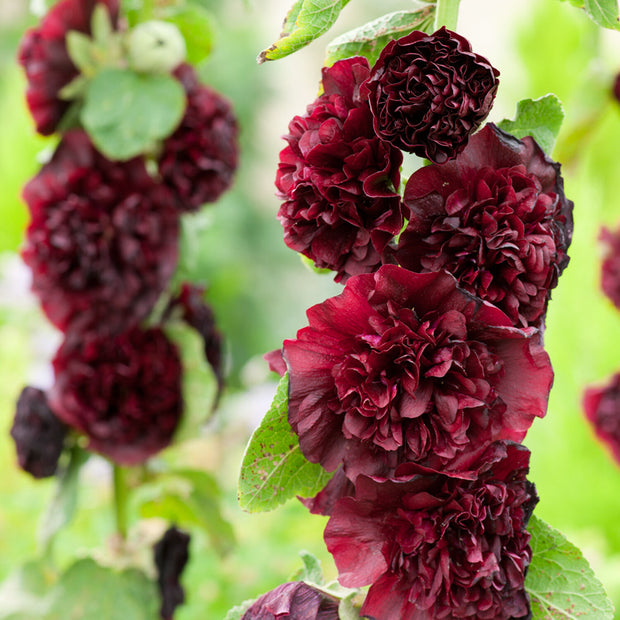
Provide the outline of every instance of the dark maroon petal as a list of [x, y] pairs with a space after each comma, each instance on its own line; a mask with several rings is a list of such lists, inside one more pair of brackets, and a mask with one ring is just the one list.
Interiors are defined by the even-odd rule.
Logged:
[[603, 291], [616, 307], [620, 310], [620, 227], [613, 232], [603, 226], [600, 233], [599, 238], [605, 245], [605, 251], [602, 263], [601, 272], [601, 287]]
[[550, 293], [568, 262], [567, 250], [572, 236], [572, 202], [565, 198], [558, 164], [550, 161], [530, 136], [520, 141], [490, 124], [472, 137], [464, 151], [454, 160], [441, 166], [433, 165], [421, 168], [411, 176], [405, 189], [404, 202], [410, 211], [409, 224], [400, 237], [395, 257], [400, 265], [417, 272], [447, 270], [457, 278], [460, 287], [497, 306], [508, 315], [515, 325], [539, 327], [544, 318]]
[[277, 349], [267, 353], [263, 355], [263, 359], [267, 361], [270, 371], [274, 372], [278, 374], [282, 377], [286, 374], [287, 370], [286, 365], [283, 358], [281, 349]]
[[616, 461], [620, 464], [620, 372], [618, 372], [604, 385], [600, 387], [588, 387], [584, 393], [583, 403], [586, 417], [591, 424], [598, 438], [606, 445], [613, 455]]
[[53, 360], [56, 381], [49, 395], [50, 405], [62, 421], [87, 435], [89, 442], [89, 448], [123, 465], [134, 465], [144, 461], [170, 444], [183, 410], [181, 387], [181, 361], [177, 350], [160, 329], [142, 330], [135, 328], [111, 338], [83, 337], [73, 335], [66, 339]]
[[49, 406], [45, 392], [27, 385], [22, 391], [17, 401], [16, 412], [10, 433], [15, 443], [19, 464], [22, 469], [36, 478], [43, 478], [53, 476], [56, 471], [59, 458], [62, 452], [67, 429], [65, 425], [59, 420]]
[[324, 488], [315, 496], [311, 498], [298, 498], [312, 514], [331, 515], [334, 506], [337, 501], [342, 498], [353, 495], [354, 490], [354, 486], [347, 477], [343, 468], [339, 468]]
[[469, 138], [480, 126], [490, 111], [498, 87], [497, 72], [485, 58], [472, 52], [469, 42], [457, 33], [442, 28], [433, 34], [415, 31], [402, 38], [390, 41], [383, 50], [362, 90], [368, 98], [374, 119], [374, 127], [379, 137], [406, 151], [440, 164], [444, 163], [463, 150]]
[[154, 559], [157, 572], [157, 582], [162, 602], [160, 610], [160, 615], [163, 620], [172, 620], [176, 608], [184, 602], [185, 598], [184, 589], [179, 581], [189, 557], [188, 549], [190, 540], [190, 535], [173, 526], [167, 530], [162, 538], [154, 545]]

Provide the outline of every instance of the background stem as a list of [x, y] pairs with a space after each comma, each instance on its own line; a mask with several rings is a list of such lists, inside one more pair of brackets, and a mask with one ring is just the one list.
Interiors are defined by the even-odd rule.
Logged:
[[456, 31], [460, 0], [437, 0], [434, 27], [435, 31], [444, 26], [450, 30]]
[[124, 469], [117, 465], [113, 465], [113, 472], [114, 502], [115, 511], [116, 529], [119, 536], [124, 540], [127, 538], [127, 508], [128, 488], [126, 482]]

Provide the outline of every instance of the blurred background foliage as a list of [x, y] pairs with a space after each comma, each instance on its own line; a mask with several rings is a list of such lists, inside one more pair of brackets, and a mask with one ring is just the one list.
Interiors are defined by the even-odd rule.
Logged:
[[[377, 8], [372, 0], [357, 0], [346, 7], [334, 31], [291, 58], [257, 67], [254, 57], [275, 38], [288, 5], [283, 1], [204, 1], [216, 18], [214, 52], [200, 67], [203, 79], [233, 100], [242, 128], [242, 160], [235, 187], [219, 202], [187, 222], [184, 239], [189, 258], [181, 266], [183, 277], [204, 283], [227, 343], [229, 390], [220, 410], [201, 437], [165, 452], [161, 458], [173, 466], [192, 466], [210, 471], [223, 487], [225, 511], [235, 530], [238, 545], [225, 556], [218, 555], [206, 535], [194, 534], [184, 580], [188, 603], [177, 612], [178, 620], [222, 618], [229, 607], [285, 581], [300, 564], [297, 551], [307, 548], [322, 559], [330, 577], [335, 571], [321, 539], [325, 519], [311, 516], [295, 501], [270, 514], [246, 515], [236, 505], [236, 477], [246, 441], [268, 407], [276, 386], [261, 357], [305, 325], [304, 309], [341, 290], [326, 276], [313, 275], [283, 243], [272, 186], [278, 154], [288, 121], [315, 97], [324, 47], [332, 37], [404, 4], [390, 0]], [[554, 155], [562, 163], [567, 196], [575, 202], [575, 227], [570, 263], [550, 303], [545, 340], [556, 374], [547, 418], [536, 421], [525, 442], [532, 451], [531, 477], [541, 497], [536, 512], [582, 549], [620, 610], [620, 469], [586, 425], [580, 405], [585, 385], [603, 381], [620, 367], [620, 314], [599, 291], [600, 250], [597, 236], [601, 225], [620, 225], [620, 105], [610, 93], [620, 63], [619, 33], [600, 32], [578, 9], [557, 0], [504, 1], [470, 0], [462, 3], [460, 30], [501, 71], [499, 96], [490, 121], [512, 116], [517, 100], [555, 93], [564, 103], [566, 117]], [[50, 481], [35, 482], [16, 468], [13, 445], [8, 436], [17, 396], [25, 383], [46, 387], [50, 380], [48, 363], [58, 340], [28, 293], [28, 275], [16, 258], [28, 217], [19, 196], [21, 186], [37, 170], [37, 155], [50, 142], [35, 136], [23, 102], [24, 82], [14, 60], [16, 45], [25, 28], [33, 22], [25, 1], [0, 0], [0, 372], [0, 581], [37, 553], [37, 529], [53, 489]], [[80, 502], [75, 521], [56, 538], [56, 560], [62, 565], [81, 555], [113, 553], [114, 520], [110, 500], [109, 470], [103, 460], [93, 459], [83, 471]], [[137, 547], [150, 537], [148, 520], [133, 528], [130, 538]], [[138, 522], [138, 507], [133, 503], [134, 524]]]

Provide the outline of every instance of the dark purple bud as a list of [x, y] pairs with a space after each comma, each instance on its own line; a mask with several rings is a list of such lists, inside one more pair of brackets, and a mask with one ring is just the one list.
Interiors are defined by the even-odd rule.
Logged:
[[188, 560], [188, 549], [190, 538], [189, 534], [179, 530], [173, 526], [168, 529], [160, 541], [154, 547], [154, 558], [157, 571], [157, 581], [162, 601], [160, 615], [163, 620], [172, 620], [175, 609], [185, 601], [184, 589], [180, 583], [180, 577]]

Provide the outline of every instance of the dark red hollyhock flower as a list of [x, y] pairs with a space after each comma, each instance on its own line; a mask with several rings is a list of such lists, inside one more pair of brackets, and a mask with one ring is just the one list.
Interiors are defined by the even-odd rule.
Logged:
[[118, 20], [119, 0], [61, 0], [50, 9], [38, 26], [25, 32], [18, 51], [18, 61], [24, 68], [28, 84], [26, 94], [27, 103], [35, 121], [37, 131], [44, 135], [52, 134], [71, 103], [58, 98], [59, 91], [80, 73], [69, 57], [65, 39], [68, 32], [74, 30], [90, 35], [91, 16], [97, 3], [104, 4], [110, 13], [115, 26]]
[[187, 94], [187, 106], [185, 114], [178, 128], [164, 143], [159, 161], [159, 172], [163, 181], [175, 194], [178, 209], [185, 212], [196, 211], [205, 203], [215, 202], [231, 185], [238, 161], [238, 125], [230, 103], [215, 91], [200, 83], [193, 67], [182, 63], [173, 74], [182, 82]]
[[246, 611], [241, 620], [338, 620], [338, 600], [314, 588], [303, 582], [299, 581], [286, 583], [263, 595], [253, 603], [251, 607]]
[[620, 103], [620, 73], [618, 73], [615, 78], [612, 90], [613, 95], [617, 102]]
[[558, 278], [568, 263], [567, 249], [572, 237], [572, 202], [565, 197], [559, 165], [548, 159], [531, 137], [517, 140], [489, 123], [471, 139], [466, 149], [455, 160], [441, 166], [433, 165], [422, 168], [411, 176], [405, 189], [404, 202], [410, 210], [410, 220], [399, 241], [396, 257], [402, 266], [417, 272], [446, 270], [455, 275], [461, 287], [501, 308], [516, 325], [538, 325], [543, 320], [551, 290], [557, 285]]
[[181, 388], [182, 361], [176, 348], [159, 328], [144, 330], [135, 328], [114, 337], [86, 338], [75, 336], [66, 339], [53, 360], [56, 380], [49, 397], [51, 406], [61, 420], [87, 435], [89, 439], [89, 448], [123, 465], [132, 465], [140, 463], [169, 445], [183, 411]]
[[615, 232], [603, 227], [600, 233], [600, 239], [606, 245], [604, 259], [603, 257], [601, 276], [601, 286], [603, 291], [619, 310], [620, 308], [620, 226]]
[[444, 272], [420, 274], [387, 264], [374, 273], [350, 278], [342, 294], [308, 309], [309, 326], [299, 331], [296, 340], [285, 340], [282, 351], [289, 371], [288, 419], [305, 456], [331, 472], [342, 462], [351, 481], [359, 474], [388, 475], [403, 461], [417, 462], [431, 468], [447, 469], [465, 474], [471, 461], [489, 442], [499, 439], [522, 440], [535, 416], [544, 417], [554, 374], [536, 328], [517, 329], [500, 310], [460, 290], [451, 274]]
[[190, 539], [189, 535], [173, 526], [168, 529], [162, 538], [154, 547], [154, 559], [157, 571], [157, 582], [162, 602], [160, 610], [160, 615], [163, 620], [172, 620], [176, 607], [182, 604], [185, 599], [184, 590], [180, 582], [180, 578], [189, 558], [188, 550]]
[[597, 436], [611, 451], [615, 459], [620, 465], [620, 371], [610, 378], [612, 379], [607, 384], [601, 387], [590, 387], [585, 390], [583, 401], [586, 417], [592, 425]]
[[22, 391], [17, 402], [16, 413], [10, 433], [15, 443], [19, 464], [22, 469], [36, 478], [43, 478], [53, 476], [56, 472], [58, 461], [62, 451], [67, 428], [56, 416], [49, 406], [44, 391], [27, 385]]
[[276, 180], [278, 195], [284, 201], [277, 215], [284, 228], [284, 240], [287, 246], [312, 259], [317, 267], [337, 271], [337, 282], [351, 275], [373, 271], [381, 262], [381, 255], [387, 244], [402, 228], [403, 221], [401, 199], [395, 191], [400, 183], [401, 152], [375, 135], [372, 125], [372, 115], [366, 103], [360, 100], [359, 87], [369, 74], [367, 59], [357, 57], [340, 61], [322, 71], [323, 94], [308, 106], [305, 116], [295, 116], [289, 125], [288, 146], [281, 151]]
[[367, 95], [374, 118], [374, 127], [379, 136], [404, 150], [438, 163], [443, 163], [452, 158], [464, 148], [471, 134], [475, 132], [489, 113], [498, 87], [498, 71], [483, 57], [472, 52], [470, 42], [456, 33], [442, 28], [431, 35], [418, 31], [388, 43], [373, 68], [363, 90]]
[[415, 465], [405, 465], [394, 480], [382, 481], [364, 476], [357, 478], [355, 497], [342, 499], [336, 505], [324, 533], [325, 542], [338, 567], [340, 584], [349, 587], [371, 586], [360, 613], [378, 620], [431, 620], [465, 618], [495, 620], [530, 617], [529, 598], [524, 588], [525, 575], [532, 556], [526, 527], [537, 499], [533, 485], [526, 480], [530, 452], [521, 444], [491, 445], [475, 480], [466, 480], [417, 472]]
[[120, 332], [138, 323], [151, 311], [157, 299], [168, 283], [176, 267], [178, 251], [178, 216], [169, 193], [149, 177], [142, 160], [137, 158], [126, 162], [111, 162], [97, 152], [84, 132], [75, 130], [65, 135], [53, 157], [25, 187], [23, 195], [30, 209], [31, 219], [22, 256], [33, 272], [33, 290], [37, 294], [50, 321], [63, 330], [95, 331], [101, 333]]

